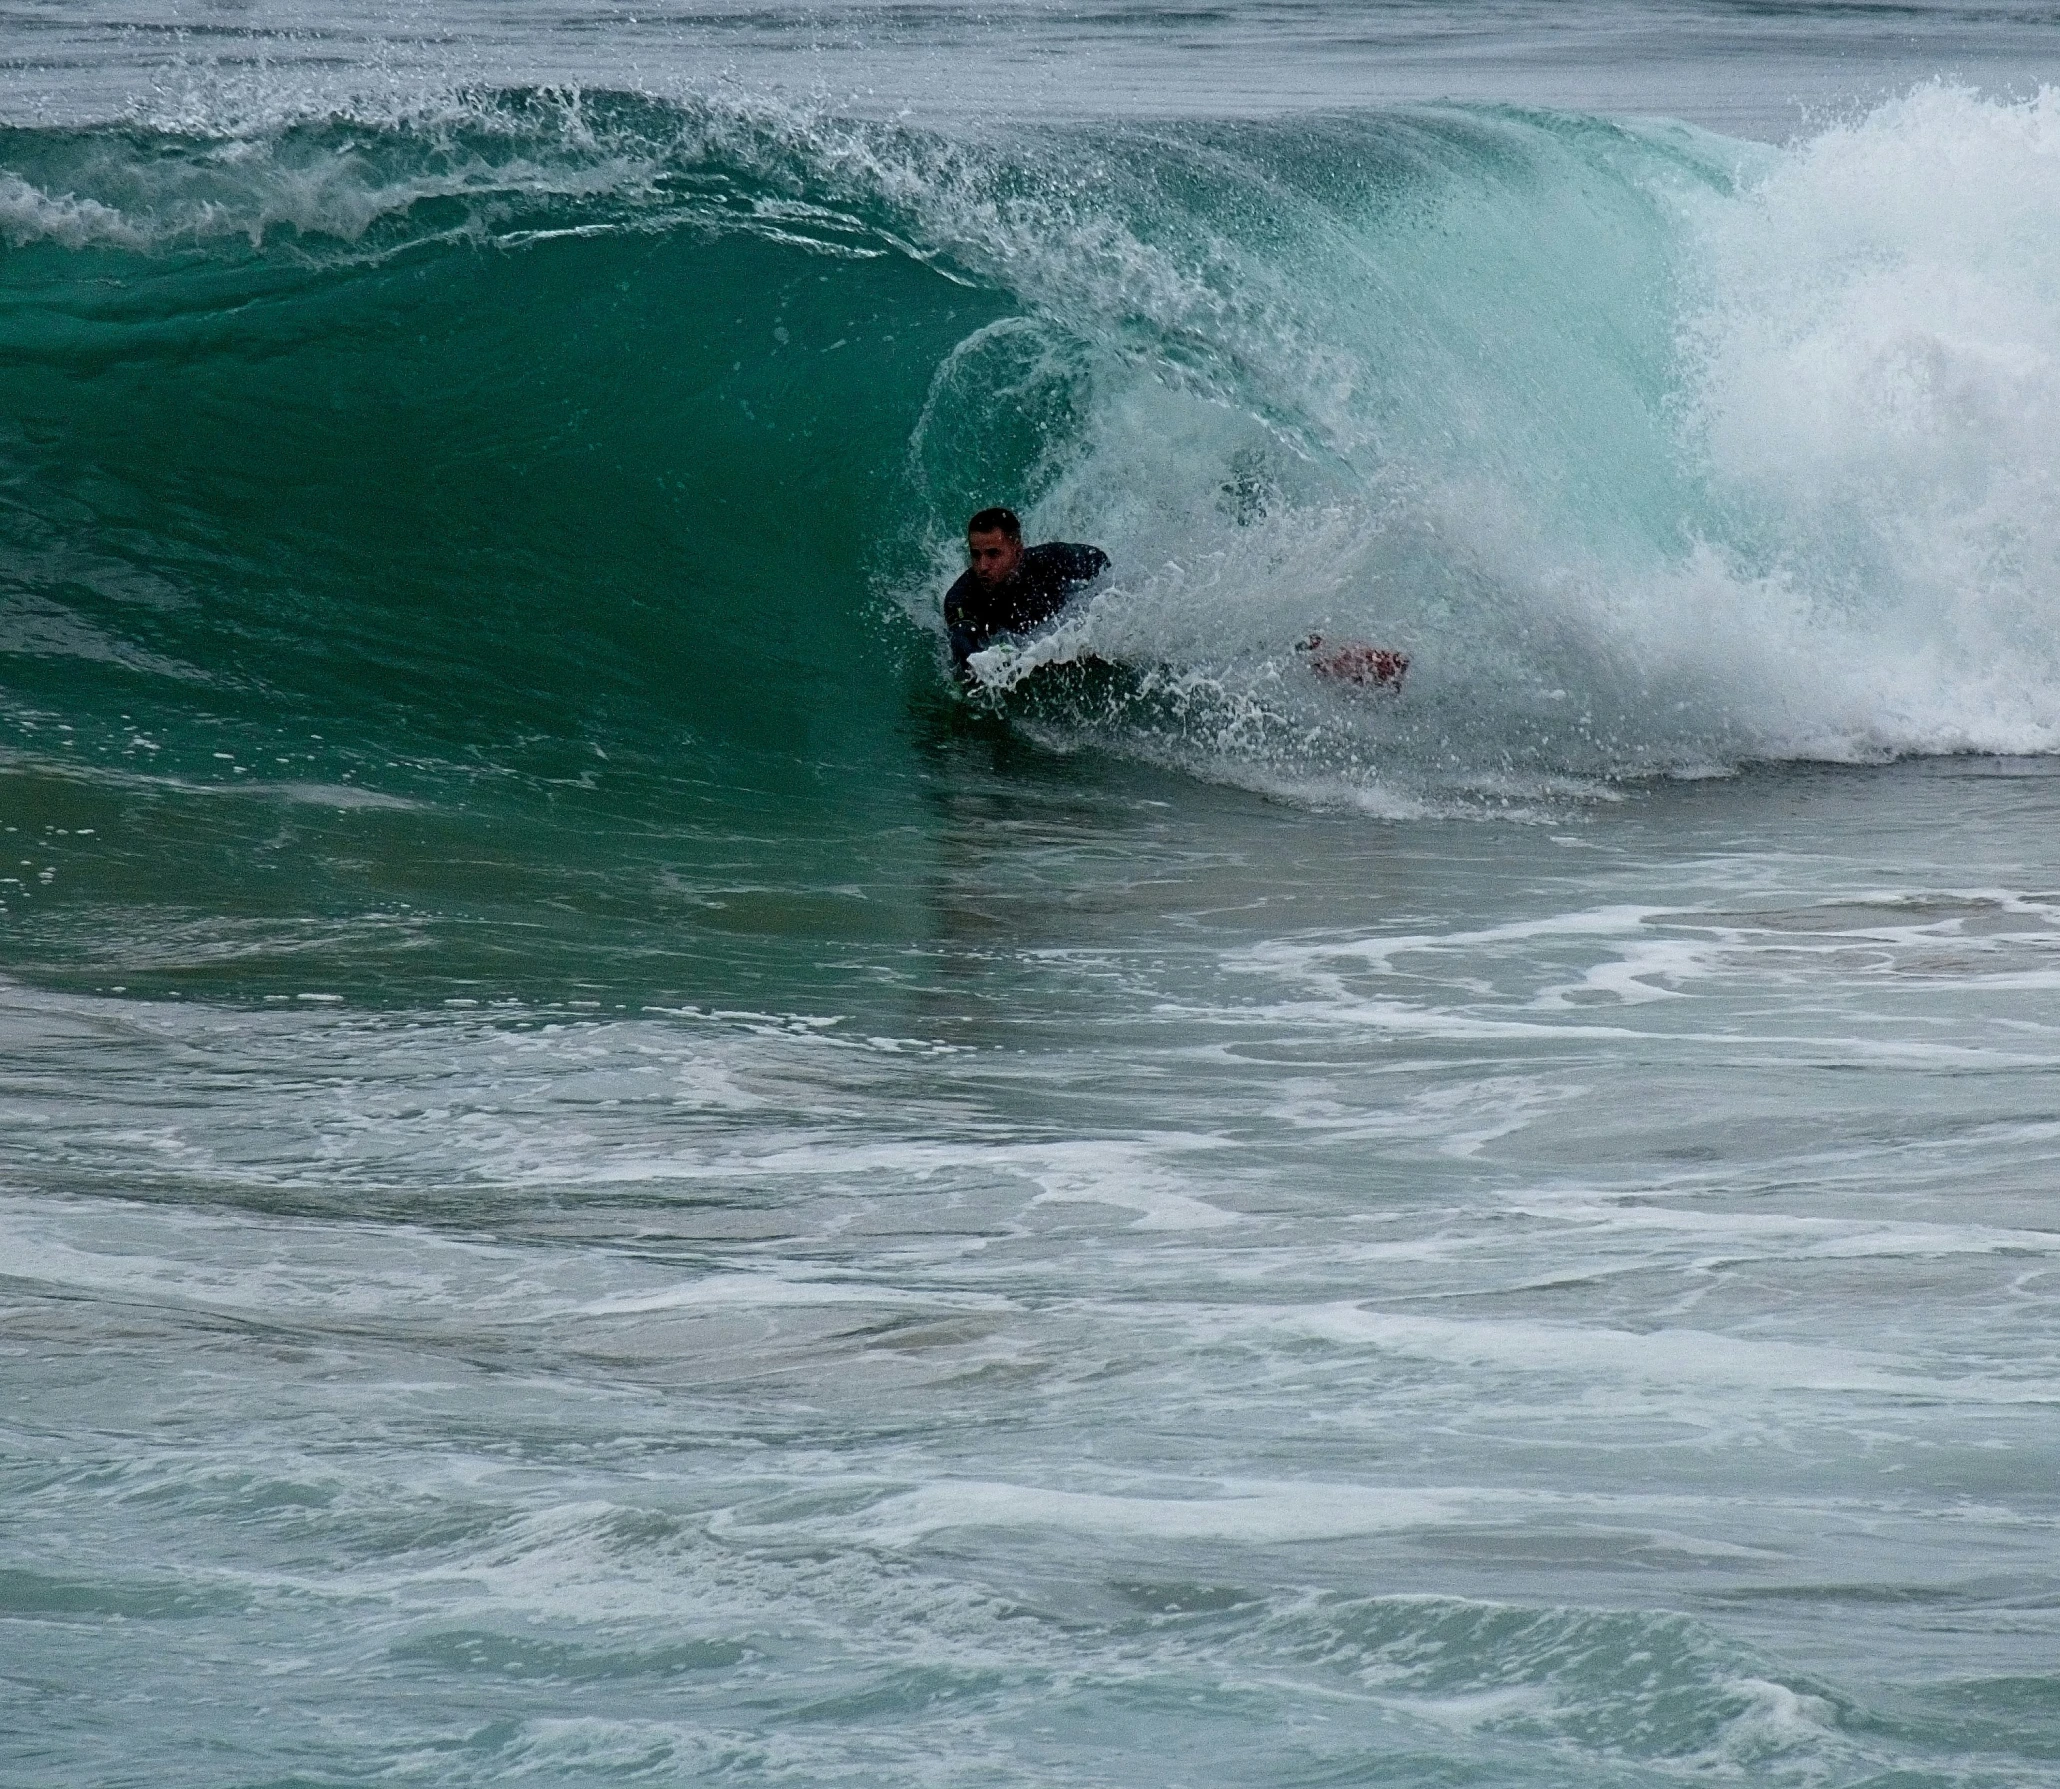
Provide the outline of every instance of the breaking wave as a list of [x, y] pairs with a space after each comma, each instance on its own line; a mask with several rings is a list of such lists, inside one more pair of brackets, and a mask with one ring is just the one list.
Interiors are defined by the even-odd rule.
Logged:
[[[1004, 129], [956, 138], [749, 101], [527, 91], [468, 95], [392, 114], [0, 133], [0, 352], [14, 399], [0, 427], [0, 644], [20, 714], [107, 739], [154, 727], [151, 749], [206, 776], [224, 737], [295, 723], [354, 741], [366, 769], [519, 753], [526, 743], [871, 765], [905, 749], [909, 703], [945, 701], [935, 609], [970, 508], [1012, 501], [1040, 534], [1100, 542], [1117, 569], [1076, 623], [1081, 648], [1140, 668], [1147, 698], [1039, 718], [1038, 728], [1306, 798], [1419, 804], [1795, 758], [2060, 748], [2060, 516], [2048, 443], [2060, 435], [2060, 96], [2006, 104], [1931, 86], [1785, 149], [1567, 115], [1456, 107], [1265, 123]], [[1293, 648], [1310, 631], [1378, 639], [1413, 659], [1400, 697], [1319, 684]]]

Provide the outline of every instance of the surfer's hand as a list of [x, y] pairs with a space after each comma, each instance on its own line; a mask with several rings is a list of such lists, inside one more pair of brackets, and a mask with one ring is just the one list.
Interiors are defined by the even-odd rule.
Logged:
[[1309, 668], [1320, 677], [1362, 686], [1399, 689], [1411, 661], [1406, 653], [1360, 641], [1327, 642], [1320, 634], [1312, 634], [1297, 642], [1296, 650], [1308, 655]]

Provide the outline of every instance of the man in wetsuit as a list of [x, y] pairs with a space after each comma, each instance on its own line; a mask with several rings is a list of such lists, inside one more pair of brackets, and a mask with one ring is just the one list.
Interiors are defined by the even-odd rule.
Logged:
[[966, 677], [968, 658], [1000, 635], [1027, 631], [1057, 615], [1071, 596], [1110, 566], [1103, 550], [1089, 545], [1055, 542], [1024, 548], [1019, 520], [1012, 510], [995, 506], [976, 513], [966, 525], [970, 568], [956, 580], [943, 601], [954, 667]]

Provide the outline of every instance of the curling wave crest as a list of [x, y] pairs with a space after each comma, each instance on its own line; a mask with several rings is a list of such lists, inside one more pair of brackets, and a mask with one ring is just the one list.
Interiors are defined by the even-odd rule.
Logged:
[[[1039, 716], [1039, 729], [1295, 796], [1394, 811], [1504, 803], [1762, 759], [2060, 750], [2060, 514], [2049, 447], [2060, 426], [2060, 95], [2001, 103], [1941, 85], [1776, 150], [1675, 126], [1458, 106], [1268, 123], [1003, 128], [953, 137], [759, 101], [541, 92], [470, 93], [402, 112], [0, 133], [6, 349], [26, 397], [0, 543], [12, 603], [65, 616], [49, 637], [113, 639], [124, 664], [182, 663], [216, 682], [344, 694], [366, 724], [441, 734], [496, 709], [573, 734], [656, 737], [681, 716], [701, 739], [776, 737], [800, 707], [810, 738], [894, 751], [910, 673], [941, 689], [936, 603], [970, 507], [1012, 501], [1040, 534], [1099, 541], [1117, 568], [1062, 647], [1143, 667], [1143, 694]], [[1294, 649], [1309, 632], [1378, 639], [1413, 660], [1400, 696], [1322, 685]], [[81, 505], [124, 558], [86, 579], [52, 542], [77, 535]], [[452, 628], [520, 575], [523, 626]], [[350, 493], [400, 431], [409, 447], [376, 506]], [[297, 434], [317, 411], [336, 455], [312, 460]], [[61, 656], [9, 660], [32, 687]], [[795, 563], [793, 517], [826, 543]]]

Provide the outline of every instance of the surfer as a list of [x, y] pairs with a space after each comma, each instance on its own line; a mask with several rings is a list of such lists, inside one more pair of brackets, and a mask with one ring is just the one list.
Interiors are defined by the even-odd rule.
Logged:
[[1073, 595], [1108, 569], [1110, 561], [1100, 547], [1055, 541], [1025, 548], [1018, 516], [1007, 507], [990, 507], [973, 514], [967, 525], [969, 569], [956, 580], [943, 601], [953, 663], [961, 677], [969, 677], [968, 659], [999, 635], [1023, 633], [1055, 617]]
[[[1056, 617], [1075, 594], [1107, 570], [1111, 561], [1098, 546], [1054, 541], [1025, 548], [1018, 516], [1006, 507], [990, 507], [973, 514], [967, 525], [969, 568], [952, 584], [943, 602], [954, 668], [969, 685], [980, 686], [990, 675], [986, 661], [969, 663], [998, 637], [1025, 634]], [[1312, 633], [1295, 644], [1310, 672], [1328, 681], [1392, 693], [1399, 690], [1410, 663], [1407, 653], [1359, 640], [1334, 640]], [[1016, 676], [1039, 665], [1031, 655], [1017, 662]], [[1075, 651], [1066, 656], [1078, 663], [1096, 662]]]

